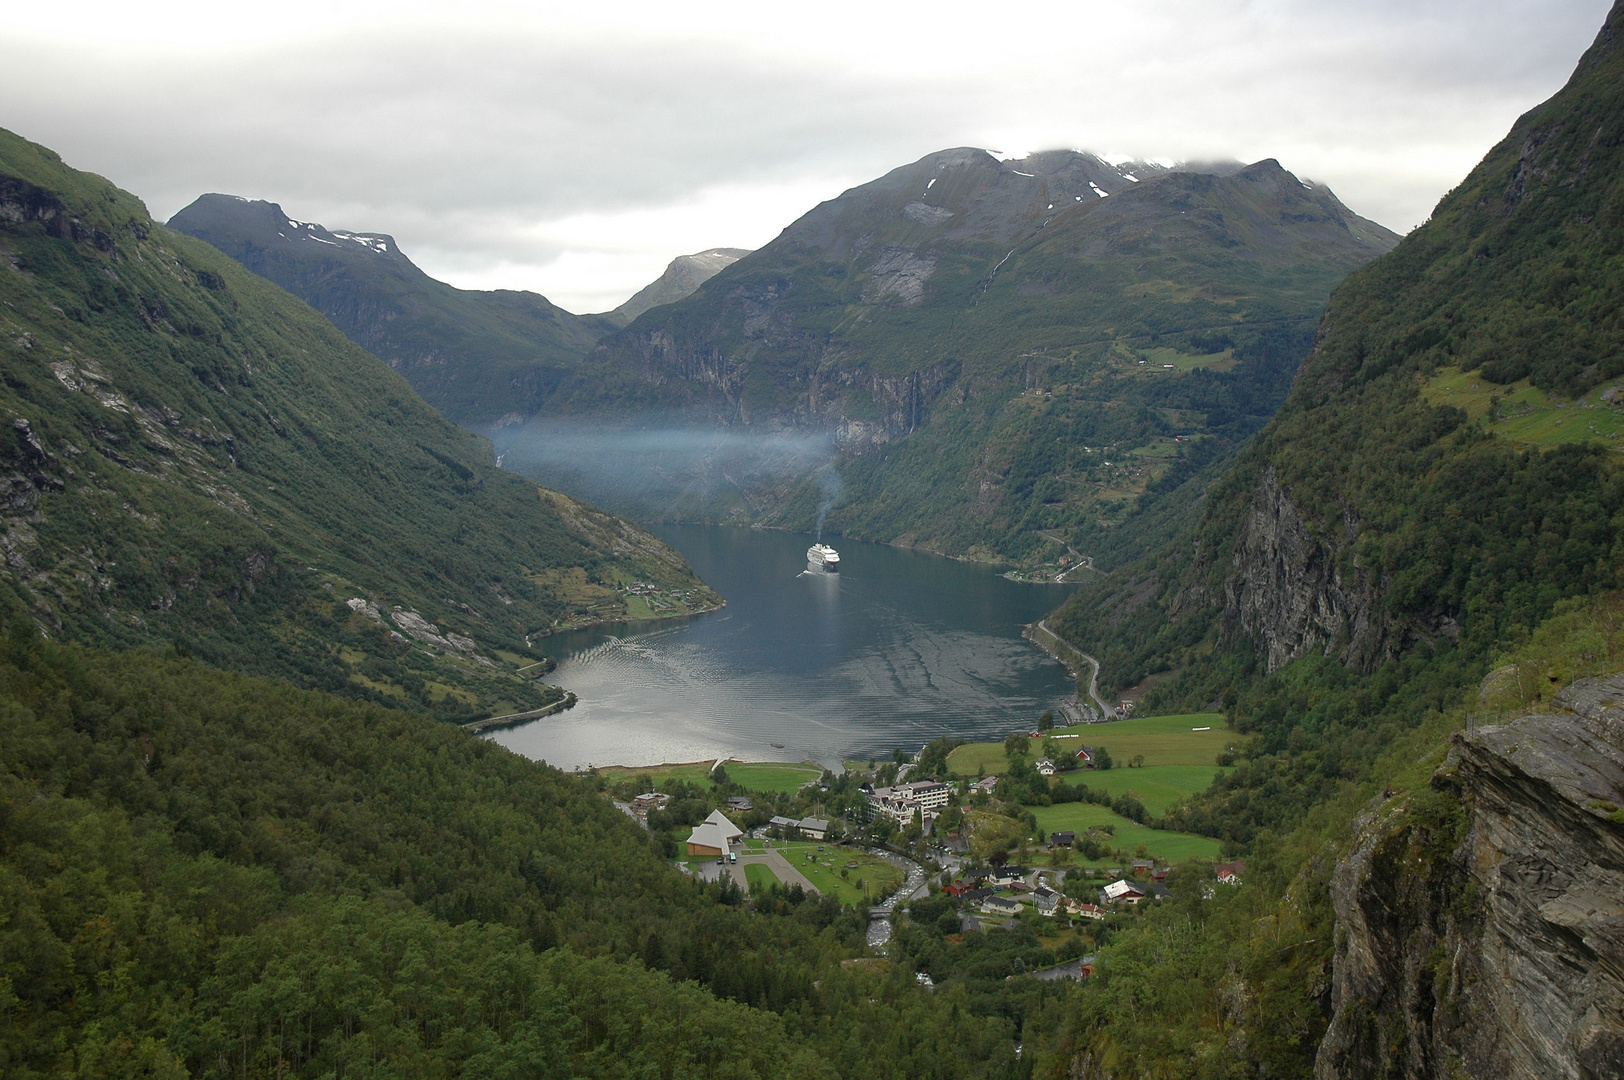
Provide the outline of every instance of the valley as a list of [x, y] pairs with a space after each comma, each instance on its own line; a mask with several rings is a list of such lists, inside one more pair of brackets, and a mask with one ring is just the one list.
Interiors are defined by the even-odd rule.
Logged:
[[[1560, 90], [1543, 89], [1419, 226], [1400, 238], [1275, 159], [1175, 165], [1070, 151], [938, 150], [822, 201], [754, 250], [669, 241], [667, 273], [611, 312], [578, 316], [532, 291], [455, 289], [411, 263], [391, 235], [293, 219], [275, 202], [207, 194], [161, 225], [135, 195], [8, 130], [0, 145], [0, 1074], [27, 1080], [72, 1076], [922, 1080], [1434, 1080], [1624, 1076], [1624, 329], [1624, 4], [1617, 0]], [[503, 84], [502, 155], [455, 155], [438, 222], [418, 236], [503, 235], [483, 251], [564, 250], [488, 189], [526, 187], [523, 152], [566, 160], [549, 220], [626, 235], [688, 162], [725, 157], [729, 180], [703, 194], [753, 212], [732, 179], [769, 166], [693, 136], [687, 112], [771, 148], [746, 113], [696, 107], [755, 85], [715, 60], [676, 79], [634, 48], [613, 67], [666, 135], [633, 178], [583, 132], [617, 126], [595, 65], [564, 65], [569, 94]], [[348, 138], [400, 110], [427, 160], [444, 152], [443, 89], [391, 90], [354, 36], [344, 56], [386, 109], [312, 81]], [[311, 191], [335, 172], [299, 177], [261, 166], [185, 173]], [[1315, 106], [1303, 67], [1267, 65], [1272, 100]], [[796, 94], [889, 101], [851, 69]], [[936, 115], [914, 103], [907, 142], [866, 127], [860, 137], [919, 151]], [[1529, 87], [1489, 52], [1468, 57], [1513, 98]], [[805, 573], [811, 541], [840, 547], [839, 573]], [[477, 19], [434, 43], [446, 73]], [[1379, 58], [1401, 98], [1409, 52]], [[1131, 83], [1142, 97], [1171, 75], [1151, 63]], [[568, 124], [543, 125], [523, 97], [542, 97]], [[482, 47], [478, 62], [509, 78], [509, 54]], [[1345, 55], [1300, 37], [1315, 67]], [[933, 98], [955, 86], [930, 52]], [[1079, 724], [1085, 699], [1116, 720]]]

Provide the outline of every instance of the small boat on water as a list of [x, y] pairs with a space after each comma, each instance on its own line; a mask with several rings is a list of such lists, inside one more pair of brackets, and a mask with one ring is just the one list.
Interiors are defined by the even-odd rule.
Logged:
[[785, 749], [785, 744], [774, 742], [769, 744], [776, 749]]
[[820, 573], [838, 573], [840, 557], [837, 551], [831, 547], [817, 542], [807, 552], [808, 571]]

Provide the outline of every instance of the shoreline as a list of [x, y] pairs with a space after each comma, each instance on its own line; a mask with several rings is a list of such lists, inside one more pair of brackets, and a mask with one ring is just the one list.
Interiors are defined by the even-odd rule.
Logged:
[[525, 723], [561, 712], [573, 707], [579, 700], [575, 692], [566, 690], [563, 698], [549, 705], [535, 709], [485, 718], [460, 725], [463, 729], [471, 734], [478, 735], [490, 730]]
[[709, 758], [686, 762], [664, 762], [654, 765], [594, 765], [589, 768], [581, 768], [569, 771], [575, 775], [587, 775], [591, 773], [625, 773], [630, 774], [678, 769], [707, 768], [707, 774], [718, 765], [767, 766], [797, 766], [816, 767], [821, 772], [827, 768], [824, 764], [808, 759], [795, 761], [780, 759], [749, 761], [731, 757], [719, 758]]
[[539, 632], [534, 632], [529, 636], [536, 640], [544, 640], [555, 635], [615, 625], [633, 625], [643, 623], [654, 623], [699, 616], [714, 613], [727, 607], [727, 601], [722, 599], [715, 606], [687, 611], [653, 615], [641, 618], [606, 618], [583, 622], [551, 627]]

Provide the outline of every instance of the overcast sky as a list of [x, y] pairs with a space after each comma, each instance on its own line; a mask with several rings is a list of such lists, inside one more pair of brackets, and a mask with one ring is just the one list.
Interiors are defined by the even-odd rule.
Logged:
[[191, 2], [20, 4], [0, 0], [0, 123], [140, 195], [164, 219], [207, 190], [275, 200], [293, 217], [345, 229], [387, 232], [430, 274], [468, 288], [533, 288], [574, 312], [608, 310], [659, 274], [670, 257], [712, 246], [759, 247], [815, 203], [937, 149], [972, 144], [1010, 155], [1065, 146], [1118, 158], [1279, 160], [1298, 175], [1329, 184], [1351, 208], [1401, 232], [1417, 225], [1523, 112], [1558, 90], [1601, 24], [1611, 0], [1163, 0], [1113, 5], [912, 2], [499, 4], [302, 0], [270, 6]]

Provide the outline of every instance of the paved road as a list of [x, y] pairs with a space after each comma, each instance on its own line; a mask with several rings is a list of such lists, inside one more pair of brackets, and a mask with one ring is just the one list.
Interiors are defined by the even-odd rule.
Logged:
[[1102, 719], [1110, 719], [1114, 714], [1114, 709], [1099, 696], [1097, 689], [1097, 680], [1100, 668], [1099, 662], [1092, 656], [1083, 652], [1059, 635], [1048, 626], [1045, 619], [1038, 623], [1038, 627], [1053, 637], [1090, 664], [1092, 669], [1088, 693], [1089, 697], [1097, 704]]

